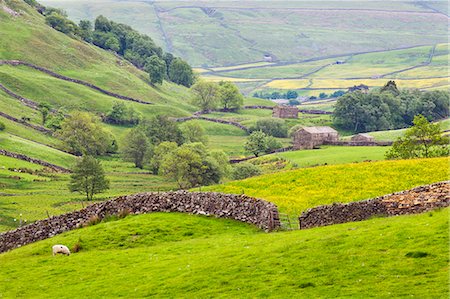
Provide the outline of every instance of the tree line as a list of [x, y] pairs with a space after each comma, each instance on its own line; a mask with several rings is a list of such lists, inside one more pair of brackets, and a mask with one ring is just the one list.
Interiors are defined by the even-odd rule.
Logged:
[[386, 130], [404, 128], [413, 125], [414, 117], [419, 114], [423, 116], [429, 121], [433, 121], [443, 119], [449, 117], [450, 92], [438, 90], [434, 91], [404, 90], [399, 90], [394, 81], [390, 81], [383, 88], [368, 93], [356, 92], [348, 93], [338, 99], [335, 108], [333, 116], [333, 121], [336, 126], [342, 129], [358, 133], [363, 132]]
[[189, 87], [195, 82], [195, 76], [192, 69], [189, 64], [180, 58], [163, 51], [149, 36], [140, 33], [129, 26], [124, 24], [114, 22], [101, 15], [96, 18], [94, 24], [88, 20], [82, 20], [77, 24], [69, 19], [66, 12], [60, 9], [42, 6], [34, 0], [27, 0], [26, 2], [37, 9], [41, 14], [45, 16], [46, 23], [53, 28], [73, 38], [80, 39], [104, 49], [112, 51], [124, 58], [140, 69], [145, 70], [149, 75], [151, 84], [162, 84], [164, 80], [169, 80], [175, 83]]

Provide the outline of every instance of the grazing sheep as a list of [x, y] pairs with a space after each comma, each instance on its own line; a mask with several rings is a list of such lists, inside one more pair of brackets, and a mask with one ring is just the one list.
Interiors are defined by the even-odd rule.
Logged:
[[67, 246], [61, 245], [54, 245], [52, 248], [53, 256], [59, 253], [66, 255], [70, 255], [70, 251]]

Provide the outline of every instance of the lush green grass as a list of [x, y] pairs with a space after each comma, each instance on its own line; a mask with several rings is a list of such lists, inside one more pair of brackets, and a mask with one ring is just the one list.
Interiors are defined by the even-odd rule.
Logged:
[[[18, 226], [18, 222], [13, 222], [14, 218], [18, 219], [21, 213], [24, 220], [32, 221], [45, 218], [49, 215], [55, 215], [82, 208], [86, 204], [84, 195], [77, 193], [72, 193], [68, 191], [69, 175], [42, 174], [34, 175], [7, 170], [11, 168], [24, 167], [30, 169], [42, 169], [36, 165], [18, 160], [0, 156], [0, 231], [12, 229]], [[96, 201], [123, 195], [148, 191], [163, 191], [175, 189], [176, 184], [162, 177], [144, 173], [140, 169], [134, 168], [131, 163], [125, 163], [112, 158], [102, 158], [102, 164], [106, 171], [106, 175], [110, 182], [110, 190], [95, 196]]]
[[61, 166], [68, 168], [72, 167], [75, 162], [75, 158], [74, 156], [49, 147], [45, 145], [41, 144], [13, 135], [4, 132], [0, 132], [0, 144], [1, 148], [9, 151], [16, 152], [30, 156], [30, 157], [40, 159]]
[[384, 154], [388, 149], [388, 147], [367, 146], [363, 147], [328, 146], [324, 146], [319, 149], [294, 151], [274, 154], [275, 155], [286, 159], [293, 163], [297, 164], [298, 167], [307, 167], [328, 164], [328, 165], [337, 164], [342, 164], [358, 162], [369, 160], [384, 160]]
[[274, 202], [281, 210], [290, 214], [298, 214], [307, 209], [315, 206], [337, 202], [348, 202], [366, 199], [398, 191], [405, 190], [420, 185], [443, 181], [448, 179], [448, 158], [435, 158], [431, 159], [401, 160], [395, 161], [369, 162], [339, 165], [322, 166], [282, 172], [214, 186], [206, 187], [205, 189], [221, 192], [239, 194], [244, 193], [250, 196], [261, 198]]
[[[99, 113], [106, 113], [111, 110], [114, 103], [121, 100], [106, 95], [84, 86], [55, 78], [41, 72], [25, 67], [0, 66], [0, 79], [5, 86], [24, 97], [29, 98], [37, 102], [46, 102], [56, 107], [62, 107], [67, 110], [82, 110], [93, 111]], [[176, 107], [165, 104], [149, 105], [145, 105], [133, 102], [127, 102], [128, 106], [133, 107], [144, 116], [148, 117], [155, 114], [166, 114], [174, 116], [185, 116], [189, 114], [185, 109], [194, 110], [189, 104], [180, 102]]]
[[[165, 82], [161, 87], [153, 88], [149, 83], [148, 75], [110, 53], [94, 46], [70, 38], [46, 25], [43, 17], [21, 0], [9, 1], [10, 8], [23, 12], [21, 16], [16, 18], [1, 10], [0, 15], [2, 19], [2, 30], [1, 37], [5, 42], [0, 45], [0, 59], [21, 59], [45, 67], [65, 75], [87, 81], [112, 91], [163, 105], [174, 106], [181, 110], [190, 111], [195, 110], [189, 103], [190, 96], [186, 88]], [[25, 75], [21, 69], [17, 70], [21, 74], [12, 72], [8, 67], [1, 70], [8, 69], [6, 74], [2, 73], [2, 82], [7, 79], [18, 81], [23, 80], [28, 83], [29, 79], [36, 75], [36, 82], [40, 80], [40, 82], [50, 80], [49, 85], [54, 81], [43, 77], [35, 72]], [[66, 83], [64, 90], [53, 89], [51, 94], [47, 94], [48, 100], [64, 100], [59, 95], [65, 92], [70, 94], [73, 87], [75, 96], [80, 89]], [[38, 95], [43, 94], [37, 89], [32, 90]], [[91, 93], [86, 91], [88, 99]]]
[[[382, 141], [394, 141], [398, 138], [404, 135], [406, 129], [401, 129], [397, 130], [380, 131], [376, 132], [369, 132], [368, 134], [372, 136], [377, 140]], [[446, 119], [446, 120], [439, 121], [442, 130], [449, 130], [450, 128], [450, 119]]]
[[[53, 297], [97, 298], [104, 297], [181, 297], [210, 298], [214, 297], [243, 298], [269, 297], [334, 298], [350, 297], [355, 298], [396, 298], [405, 297], [428, 298], [448, 298], [448, 209], [440, 211], [419, 215], [377, 219], [308, 230], [266, 234], [255, 231], [252, 227], [232, 221], [177, 214], [153, 214], [127, 217], [119, 221], [105, 223], [70, 232], [11, 251], [0, 255], [0, 294], [6, 298], [19, 296], [36, 298]], [[78, 242], [82, 245], [81, 251], [70, 256], [51, 256], [51, 246], [55, 244], [65, 244], [71, 247]], [[425, 256], [418, 259], [410, 256]]]

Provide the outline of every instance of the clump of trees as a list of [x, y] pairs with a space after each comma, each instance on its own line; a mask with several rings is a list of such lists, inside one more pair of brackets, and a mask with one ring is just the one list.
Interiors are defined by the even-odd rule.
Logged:
[[55, 135], [64, 141], [67, 150], [71, 153], [78, 156], [85, 155], [90, 155], [94, 156], [103, 155], [109, 153], [113, 153], [117, 152], [118, 148], [117, 144], [112, 134], [104, 129], [101, 124], [98, 117], [92, 114], [85, 112], [75, 112], [61, 123], [61, 129], [56, 132]]
[[253, 94], [253, 97], [265, 99], [295, 99], [299, 96], [297, 91], [293, 90], [288, 90], [286, 93], [280, 92], [279, 91], [267, 92], [260, 91]]
[[84, 155], [78, 162], [75, 166], [71, 175], [70, 183], [68, 187], [71, 192], [78, 192], [86, 195], [86, 200], [92, 200], [94, 195], [102, 192], [109, 189], [109, 180], [105, 176], [104, 171], [99, 161], [93, 157], [88, 155]]
[[139, 123], [141, 116], [132, 106], [128, 106], [121, 102], [115, 102], [111, 110], [104, 116], [104, 121], [111, 124], [128, 125], [135, 125]]
[[429, 122], [423, 115], [414, 116], [413, 125], [411, 128], [407, 129], [403, 137], [398, 138], [394, 143], [392, 147], [386, 154], [386, 159], [400, 159], [423, 158], [446, 156], [450, 155], [449, 146], [450, 140], [448, 136], [443, 136], [439, 123], [434, 124]]
[[419, 114], [423, 115], [429, 121], [437, 120], [449, 117], [449, 107], [450, 99], [449, 92], [445, 91], [435, 91], [423, 92], [416, 90], [410, 90], [398, 91], [395, 85], [391, 83], [379, 91], [373, 91], [366, 94], [359, 92], [354, 92], [346, 94], [338, 99], [333, 117], [334, 124], [338, 127], [355, 132], [364, 132], [395, 129], [407, 127], [412, 125], [414, 117]]
[[245, 162], [243, 162], [236, 164], [233, 168], [232, 175], [232, 179], [236, 180], [240, 180], [259, 175], [262, 173], [261, 169], [257, 166], [253, 164]]
[[250, 128], [251, 131], [261, 131], [270, 136], [282, 138], [287, 137], [288, 133], [288, 129], [285, 121], [281, 119], [269, 118], [262, 118], [264, 119], [260, 119], [256, 122], [254, 127]]
[[194, 93], [193, 104], [199, 107], [203, 111], [209, 111], [217, 109], [220, 107], [223, 111], [237, 111], [242, 107], [243, 103], [243, 96], [240, 92], [237, 86], [231, 82], [227, 82], [223, 81], [218, 83], [207, 81], [202, 80], [198, 80], [191, 88], [192, 92]]
[[153, 165], [158, 165], [158, 173], [175, 180], [181, 188], [185, 189], [203, 185], [207, 185], [219, 183], [224, 174], [228, 173], [228, 163], [223, 164], [223, 160], [227, 157], [222, 153], [217, 152], [213, 153], [208, 151], [206, 147], [201, 143], [187, 143], [180, 146], [173, 146], [176, 144], [165, 144], [161, 143], [154, 151], [159, 153], [153, 157]]
[[140, 33], [129, 26], [124, 24], [114, 22], [101, 15], [96, 18], [94, 24], [87, 20], [81, 20], [78, 25], [72, 21], [68, 19], [67, 15], [64, 10], [49, 7], [37, 6], [34, 1], [30, 0], [29, 4], [37, 8], [39, 12], [45, 16], [46, 22], [49, 26], [74, 38], [80, 39], [104, 49], [113, 51], [139, 68], [145, 70], [149, 75], [150, 82], [153, 84], [162, 84], [164, 80], [169, 80], [175, 83], [189, 87], [195, 82], [195, 76], [190, 65], [180, 58], [164, 52], [149, 36]]
[[277, 149], [282, 148], [282, 143], [272, 136], [270, 136], [261, 131], [255, 131], [250, 134], [246, 141], [244, 145], [245, 150], [253, 154], [257, 157], [263, 153], [270, 153]]

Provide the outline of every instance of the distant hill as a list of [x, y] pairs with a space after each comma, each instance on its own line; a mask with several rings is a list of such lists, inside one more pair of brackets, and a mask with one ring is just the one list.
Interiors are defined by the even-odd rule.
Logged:
[[[414, 2], [384, 1], [164, 1], [110, 0], [100, 2], [64, 0], [43, 0], [44, 4], [65, 9], [73, 20], [93, 19], [100, 14], [131, 25], [150, 36], [167, 50], [187, 60], [204, 76], [210, 80], [230, 80], [238, 83], [243, 91], [250, 94], [257, 90], [271, 90], [294, 89], [306, 95], [317, 95], [322, 92], [326, 93], [356, 85], [362, 80], [369, 86], [383, 86], [384, 77], [406, 80], [400, 86], [410, 88], [448, 88], [448, 72], [448, 11], [443, 2], [429, 1]], [[436, 44], [441, 44], [436, 54], [444, 56], [432, 58]], [[332, 79], [340, 81], [327, 82]]]
[[86, 18], [91, 19], [100, 14], [131, 25], [155, 39], [168, 50], [187, 59], [192, 64], [198, 66], [204, 65], [209, 67], [247, 63], [267, 59], [293, 62], [312, 58], [379, 50], [388, 50], [398, 48], [447, 42], [448, 16], [444, 6], [431, 2], [365, 1], [178, 1], [160, 1], [114, 0], [102, 1], [44, 0], [43, 4], [66, 9], [69, 15], [76, 20]]

